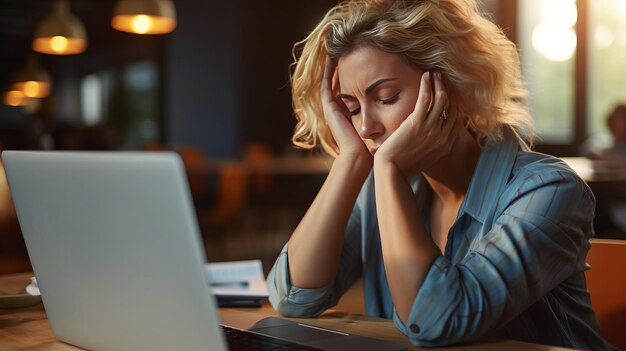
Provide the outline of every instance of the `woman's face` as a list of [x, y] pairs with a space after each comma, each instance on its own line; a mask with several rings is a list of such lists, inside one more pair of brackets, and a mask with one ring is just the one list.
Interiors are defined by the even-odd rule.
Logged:
[[337, 69], [339, 89], [339, 95], [349, 110], [352, 116], [352, 122], [360, 137], [373, 155], [381, 144], [385, 141], [414, 110], [419, 91], [421, 78], [423, 72], [408, 63], [399, 55], [387, 53], [365, 45], [360, 47], [339, 59]]

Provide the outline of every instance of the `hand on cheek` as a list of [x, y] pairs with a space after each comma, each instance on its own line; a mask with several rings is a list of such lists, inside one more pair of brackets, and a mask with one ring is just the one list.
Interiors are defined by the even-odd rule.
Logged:
[[455, 137], [458, 133], [453, 133], [458, 122], [457, 116], [447, 113], [449, 103], [440, 72], [427, 72], [421, 76], [420, 89], [414, 110], [398, 128], [382, 145], [377, 152], [374, 159], [375, 167], [390, 165], [397, 166], [407, 179], [429, 167], [443, 156], [449, 153]]
[[339, 156], [356, 157], [365, 157], [371, 160], [371, 156], [369, 152], [352, 124], [350, 112], [343, 101], [337, 97], [339, 89], [339, 81], [336, 72], [336, 65], [327, 56], [320, 92], [320, 96], [325, 120], [339, 149]]

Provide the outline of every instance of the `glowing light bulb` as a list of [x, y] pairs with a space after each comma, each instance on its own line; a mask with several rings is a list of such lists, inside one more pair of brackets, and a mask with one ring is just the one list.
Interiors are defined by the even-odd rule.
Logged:
[[40, 86], [38, 82], [34, 81], [28, 81], [24, 83], [23, 92], [25, 96], [30, 97], [36, 97], [39, 95], [40, 91]]
[[9, 106], [21, 106], [25, 104], [24, 95], [21, 91], [12, 90], [5, 93], [5, 104]]
[[67, 51], [68, 47], [68, 40], [66, 37], [60, 36], [53, 36], [50, 40], [50, 48], [56, 53], [63, 53]]
[[144, 34], [146, 33], [151, 29], [152, 25], [152, 20], [149, 16], [145, 15], [137, 15], [132, 19], [132, 23], [131, 25], [133, 29], [133, 31], [140, 34]]

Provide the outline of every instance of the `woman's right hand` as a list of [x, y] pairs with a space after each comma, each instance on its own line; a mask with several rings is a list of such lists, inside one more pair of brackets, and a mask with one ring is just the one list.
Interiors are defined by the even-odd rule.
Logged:
[[[336, 76], [336, 66], [327, 57], [320, 89], [324, 118], [339, 149], [339, 155], [333, 162], [330, 170], [318, 194], [292, 235], [289, 241], [288, 265], [292, 285], [299, 288], [319, 288], [328, 286], [337, 278], [349, 219], [362, 185], [370, 172], [373, 162], [373, 158], [353, 126], [350, 112], [343, 101], [338, 98], [339, 82]], [[357, 261], [359, 257], [351, 257]]]
[[367, 148], [359, 136], [351, 121], [351, 113], [342, 100], [337, 97], [339, 88], [339, 81], [336, 72], [336, 64], [327, 56], [325, 63], [324, 73], [320, 90], [320, 94], [325, 120], [338, 146], [340, 157], [365, 157], [373, 159]]

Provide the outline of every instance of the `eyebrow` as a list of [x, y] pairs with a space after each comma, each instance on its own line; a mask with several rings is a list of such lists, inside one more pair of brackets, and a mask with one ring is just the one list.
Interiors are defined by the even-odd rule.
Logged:
[[[369, 86], [365, 89], [365, 95], [369, 95], [373, 90], [383, 83], [390, 81], [397, 80], [397, 78], [383, 78], [376, 81]], [[340, 98], [348, 100], [356, 100], [356, 98], [355, 97], [348, 94], [344, 94], [342, 93], [337, 96]]]

